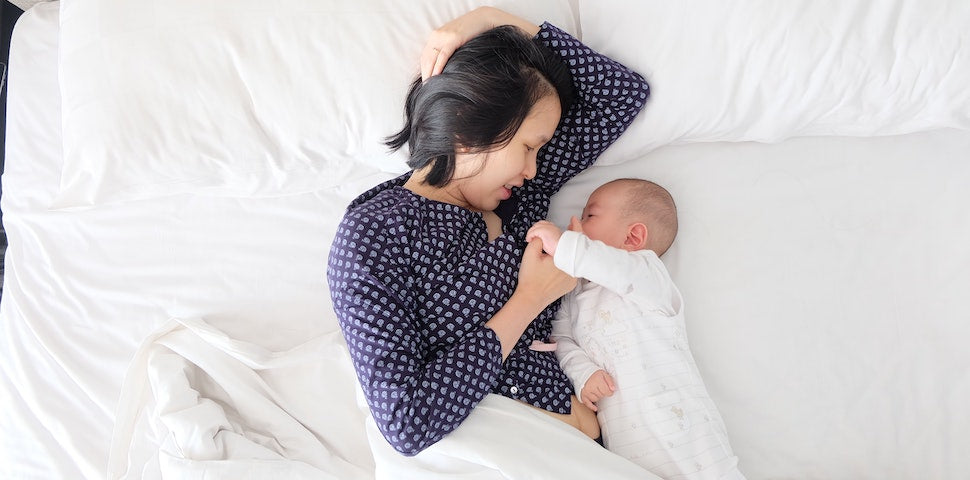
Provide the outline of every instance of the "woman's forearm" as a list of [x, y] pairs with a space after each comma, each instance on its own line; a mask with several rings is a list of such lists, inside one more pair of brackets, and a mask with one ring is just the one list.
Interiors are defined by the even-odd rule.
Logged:
[[524, 251], [520, 267], [517, 287], [509, 299], [484, 325], [495, 332], [501, 344], [502, 360], [506, 359], [530, 323], [549, 305], [569, 291], [576, 285], [576, 279], [564, 273], [555, 266], [553, 257], [542, 252], [542, 241], [537, 238], [529, 242]]
[[486, 18], [490, 28], [505, 25], [513, 25], [523, 30], [530, 36], [534, 36], [540, 31], [540, 26], [532, 23], [524, 19], [499, 9], [492, 7], [484, 6], [486, 7], [480, 7], [475, 11], [480, 11], [484, 18]]
[[531, 298], [525, 293], [518, 291], [510, 297], [507, 303], [484, 325], [495, 332], [501, 344], [502, 357], [503, 361], [507, 358], [527, 327], [541, 312], [545, 308], [545, 304], [540, 305], [540, 300]]

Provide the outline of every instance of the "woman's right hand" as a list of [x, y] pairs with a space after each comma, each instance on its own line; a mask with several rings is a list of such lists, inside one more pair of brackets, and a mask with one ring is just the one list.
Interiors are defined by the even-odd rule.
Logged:
[[480, 7], [452, 20], [433, 31], [430, 35], [422, 52], [420, 60], [421, 77], [423, 81], [442, 72], [447, 61], [456, 49], [475, 36], [497, 26], [509, 24], [517, 26], [533, 36], [539, 31], [539, 27], [523, 19], [493, 7]]
[[524, 252], [520, 268], [516, 292], [531, 298], [544, 308], [546, 306], [567, 293], [576, 286], [577, 279], [567, 274], [555, 266], [553, 256], [543, 252], [543, 244], [541, 238], [535, 237], [528, 244]]
[[517, 287], [507, 302], [485, 325], [495, 332], [501, 344], [503, 362], [510, 354], [516, 343], [531, 322], [551, 303], [572, 289], [576, 283], [576, 279], [559, 270], [555, 265], [552, 256], [543, 253], [541, 240], [537, 238], [529, 242], [524, 252], [520, 268]]

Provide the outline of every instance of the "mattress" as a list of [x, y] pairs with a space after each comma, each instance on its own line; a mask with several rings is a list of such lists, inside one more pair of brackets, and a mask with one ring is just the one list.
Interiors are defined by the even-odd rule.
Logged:
[[[346, 204], [360, 192], [400, 172], [376, 168], [350, 169], [327, 188], [278, 196], [219, 196], [185, 193], [74, 209], [52, 208], [60, 192], [63, 161], [61, 85], [58, 76], [59, 4], [43, 3], [29, 10], [17, 25], [11, 47], [6, 158], [2, 204], [9, 243], [0, 319], [2, 391], [0, 478], [152, 478], [175, 472], [200, 476], [220, 462], [256, 458], [241, 469], [288, 466], [275, 474], [324, 478], [372, 478], [389, 475], [357, 397], [358, 390], [332, 311], [324, 273], [329, 245]], [[970, 286], [970, 161], [970, 131], [942, 127], [908, 134], [858, 137], [810, 136], [775, 142], [706, 142], [663, 146], [633, 161], [593, 167], [570, 182], [554, 199], [549, 219], [563, 225], [595, 187], [609, 179], [634, 176], [652, 179], [670, 189], [680, 210], [681, 232], [664, 259], [684, 296], [691, 347], [748, 478], [862, 479], [967, 478], [970, 468], [964, 449], [970, 442], [970, 353], [964, 344], [970, 332], [970, 305], [963, 299]], [[177, 422], [171, 414], [173, 383], [184, 378], [206, 408], [216, 407], [240, 438], [203, 445], [171, 442], [181, 438], [209, 439], [203, 420], [212, 410], [184, 409]], [[577, 447], [577, 459], [550, 456], [549, 463], [584, 462], [596, 468], [605, 452]], [[488, 461], [535, 464], [536, 453], [523, 450]], [[237, 362], [209, 362], [213, 348]], [[436, 474], [447, 478], [448, 470], [438, 462]]]

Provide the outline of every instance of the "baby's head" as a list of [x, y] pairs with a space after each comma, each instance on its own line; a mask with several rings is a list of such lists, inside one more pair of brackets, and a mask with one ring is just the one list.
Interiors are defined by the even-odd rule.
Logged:
[[672, 243], [677, 233], [678, 225], [676, 206], [669, 192], [661, 186], [646, 180], [624, 178], [605, 183], [591, 194], [583, 211], [581, 220], [582, 232], [591, 239], [602, 241], [608, 245], [631, 251], [645, 249], [653, 250], [658, 256], [662, 255]]

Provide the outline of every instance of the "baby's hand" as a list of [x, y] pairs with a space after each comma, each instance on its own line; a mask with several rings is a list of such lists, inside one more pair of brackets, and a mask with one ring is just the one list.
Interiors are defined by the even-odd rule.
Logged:
[[600, 369], [593, 373], [586, 382], [581, 391], [580, 397], [583, 404], [595, 412], [599, 408], [594, 404], [603, 398], [611, 396], [616, 389], [615, 383], [611, 376], [604, 370]]
[[552, 223], [543, 219], [532, 226], [527, 233], [526, 238], [527, 242], [531, 242], [535, 238], [539, 238], [542, 242], [543, 250], [548, 254], [554, 256], [557, 248], [558, 242], [562, 234], [562, 230]]
[[576, 216], [572, 216], [567, 230], [575, 232], [583, 233], [583, 230], [581, 222]]

